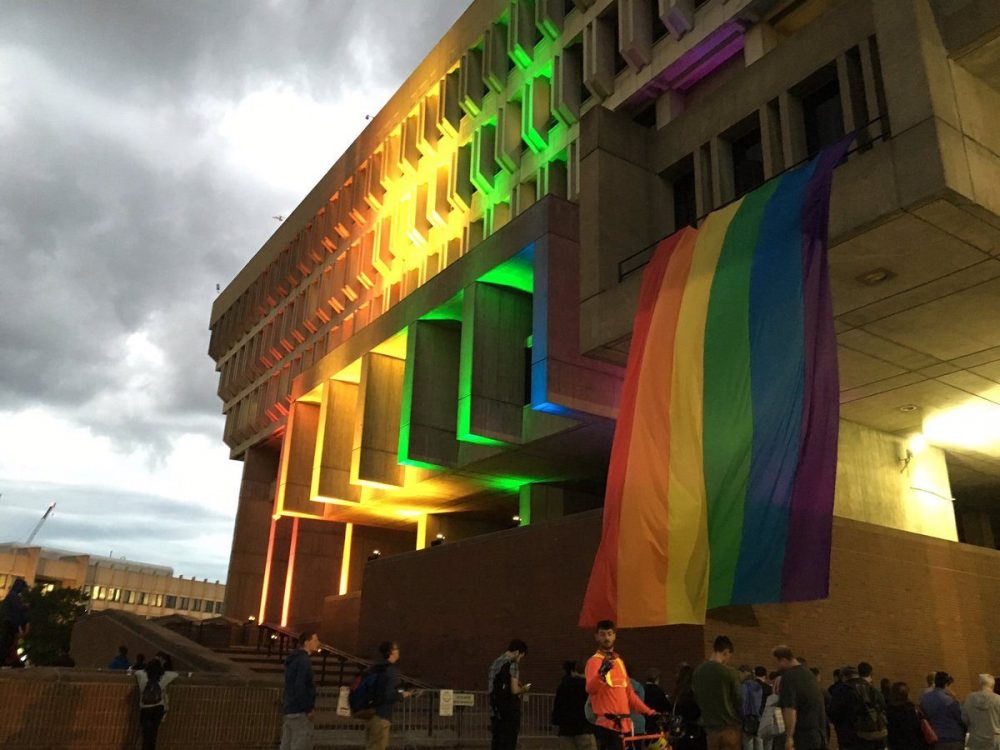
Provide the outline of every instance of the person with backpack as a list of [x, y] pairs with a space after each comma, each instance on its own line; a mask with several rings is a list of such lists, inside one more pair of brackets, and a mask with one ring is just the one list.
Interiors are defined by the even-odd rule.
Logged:
[[887, 707], [880, 690], [872, 683], [872, 666], [866, 662], [861, 662], [858, 667], [848, 666], [841, 669], [842, 681], [830, 695], [830, 715], [837, 733], [838, 746], [847, 750], [879, 750], [885, 747], [888, 735]]
[[785, 730], [782, 712], [778, 703], [780, 695], [780, 676], [777, 672], [773, 672], [768, 675], [769, 679], [769, 693], [764, 700], [764, 706], [758, 731], [758, 735], [761, 739], [763, 750], [783, 750], [785, 737]]
[[139, 722], [142, 735], [142, 750], [155, 750], [158, 732], [168, 709], [166, 687], [179, 676], [176, 672], [165, 670], [159, 659], [153, 658], [143, 669], [133, 672], [139, 686]]
[[749, 666], [741, 666], [739, 670], [741, 679], [740, 687], [742, 699], [741, 714], [743, 723], [742, 728], [742, 744], [743, 750], [763, 750], [763, 740], [759, 735], [760, 721], [764, 706], [765, 698], [763, 686]]
[[313, 746], [313, 736], [312, 715], [315, 707], [316, 693], [310, 655], [319, 650], [320, 644], [318, 633], [310, 630], [299, 636], [299, 646], [286, 657], [285, 662], [283, 705], [283, 720], [280, 750], [311, 750]]
[[596, 750], [592, 724], [586, 719], [585, 708], [587, 700], [586, 683], [582, 667], [578, 662], [568, 661], [563, 664], [564, 675], [555, 693], [551, 719], [552, 724], [558, 727], [558, 737], [559, 747], [563, 750]]
[[492, 662], [488, 674], [488, 689], [491, 718], [490, 728], [492, 733], [491, 750], [515, 750], [520, 729], [522, 695], [526, 694], [530, 689], [530, 683], [522, 684], [520, 680], [519, 664], [527, 652], [527, 644], [522, 640], [513, 638], [505, 652]]
[[397, 642], [385, 641], [378, 646], [382, 660], [361, 675], [352, 687], [349, 698], [353, 717], [366, 719], [366, 750], [384, 750], [388, 747], [390, 736], [393, 705], [399, 700], [411, 697], [414, 693], [399, 689], [400, 679], [396, 665], [402, 653]]

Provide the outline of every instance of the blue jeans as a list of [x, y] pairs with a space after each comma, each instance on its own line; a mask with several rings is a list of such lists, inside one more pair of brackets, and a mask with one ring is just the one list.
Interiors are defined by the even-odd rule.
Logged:
[[304, 713], [286, 714], [283, 723], [280, 749], [285, 750], [313, 750], [313, 727], [312, 722], [308, 715]]

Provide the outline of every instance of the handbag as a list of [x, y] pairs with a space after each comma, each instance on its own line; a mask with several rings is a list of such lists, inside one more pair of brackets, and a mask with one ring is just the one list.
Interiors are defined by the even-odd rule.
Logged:
[[923, 713], [923, 712], [918, 709], [917, 714], [919, 721], [921, 733], [925, 742], [929, 746], [933, 746], [937, 744], [939, 738], [932, 725]]

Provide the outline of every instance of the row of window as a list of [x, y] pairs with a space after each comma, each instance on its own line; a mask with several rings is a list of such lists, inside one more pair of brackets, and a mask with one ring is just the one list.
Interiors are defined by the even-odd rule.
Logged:
[[132, 605], [158, 607], [177, 610], [221, 614], [223, 605], [221, 601], [184, 597], [101, 586], [88, 586], [84, 586], [84, 593], [91, 599], [97, 601], [108, 601]]

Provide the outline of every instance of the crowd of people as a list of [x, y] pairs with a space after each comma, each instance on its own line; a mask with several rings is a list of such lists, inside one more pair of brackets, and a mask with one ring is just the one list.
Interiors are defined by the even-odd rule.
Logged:
[[[613, 621], [598, 622], [594, 634], [597, 650], [584, 664], [567, 660], [554, 700], [551, 719], [557, 730], [559, 747], [569, 750], [623, 750], [623, 736], [647, 735], [648, 740], [629, 744], [633, 748], [664, 748], [667, 736], [673, 750], [827, 750], [834, 740], [842, 750], [1000, 750], [1000, 698], [993, 675], [980, 674], [979, 689], [960, 701], [952, 690], [953, 679], [944, 671], [928, 674], [928, 687], [914, 703], [906, 683], [885, 678], [876, 687], [873, 666], [865, 661], [835, 670], [833, 684], [822, 686], [820, 670], [782, 644], [771, 651], [772, 667], [731, 666], [736, 650], [731, 638], [718, 636], [707, 659], [699, 665], [679, 664], [672, 691], [661, 687], [659, 671], [650, 670], [643, 684], [631, 676], [616, 646], [617, 634]], [[360, 675], [350, 689], [350, 714], [366, 721], [366, 749], [385, 750], [389, 744], [393, 706], [413, 693], [402, 690], [396, 665], [401, 655], [398, 643], [387, 641], [380, 645], [381, 661]], [[523, 679], [521, 666], [529, 647], [522, 639], [513, 639], [487, 669], [491, 740], [491, 750], [516, 750], [520, 731], [522, 707], [532, 685]], [[312, 717], [316, 697], [309, 657], [320, 646], [317, 634], [307, 632], [300, 640], [300, 647], [286, 658], [284, 719], [281, 750], [307, 750], [312, 747]]]
[[[644, 717], [657, 717], [675, 750], [826, 750], [834, 740], [840, 749], [851, 750], [1000, 750], [1000, 690], [993, 675], [980, 674], [978, 688], [961, 701], [952, 689], [954, 679], [943, 670], [927, 674], [927, 687], [915, 702], [906, 683], [883, 678], [876, 687], [873, 666], [865, 661], [834, 670], [833, 684], [823, 687], [819, 668], [809, 666], [786, 645], [772, 649], [773, 668], [742, 666], [733, 669], [734, 644], [727, 636], [716, 637], [711, 654], [701, 665], [680, 664], [672, 693], [662, 690], [659, 671], [651, 670], [643, 686], [629, 676], [615, 646], [614, 624], [607, 621], [598, 624], [595, 634], [598, 649], [583, 672], [576, 662], [567, 662], [555, 699], [552, 721], [558, 728], [561, 747], [583, 750], [622, 749], [621, 734], [642, 734], [650, 728]], [[494, 748], [514, 747], [494, 741]]]

